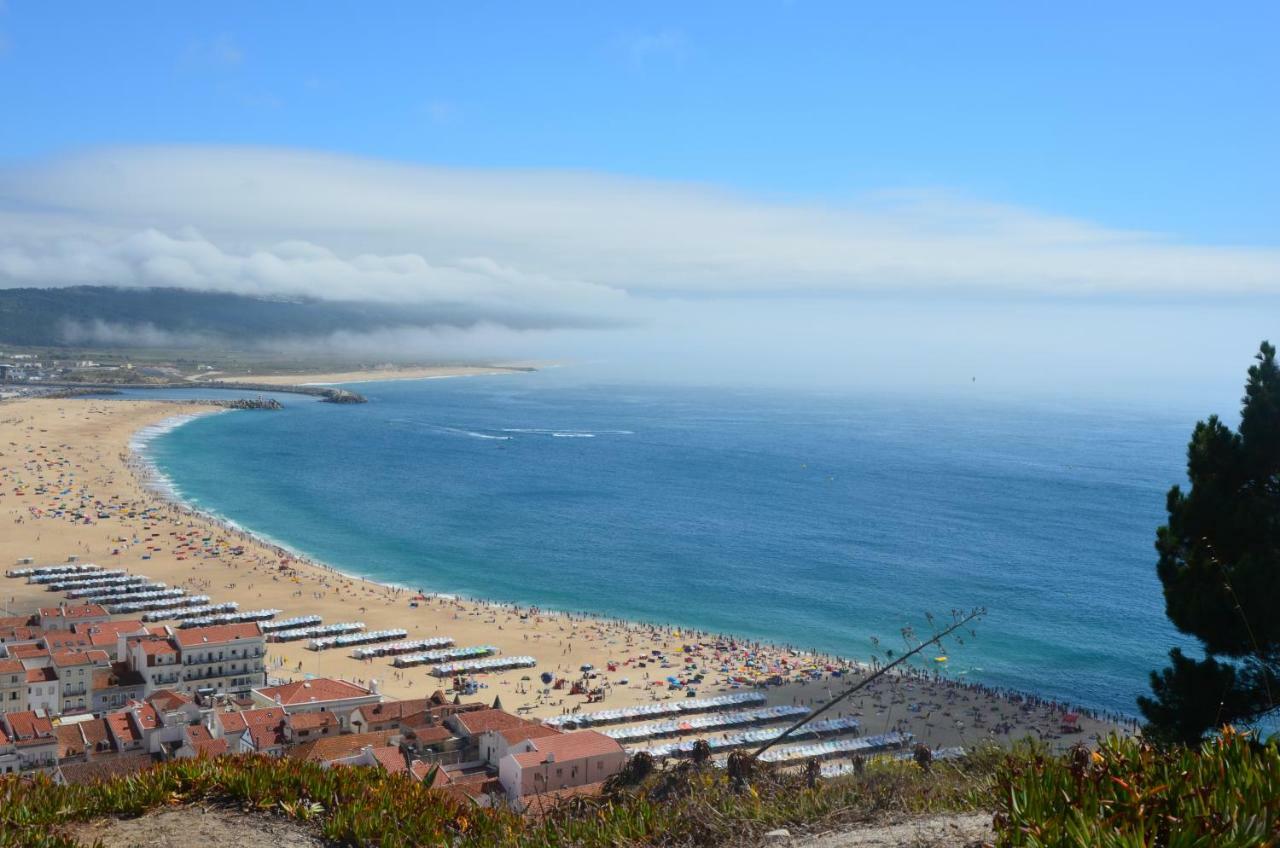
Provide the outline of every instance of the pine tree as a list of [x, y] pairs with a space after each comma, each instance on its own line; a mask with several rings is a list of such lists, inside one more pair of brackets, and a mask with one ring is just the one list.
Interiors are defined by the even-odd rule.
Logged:
[[1158, 575], [1162, 581], [1168, 619], [1181, 631], [1201, 641], [1205, 659], [1189, 658], [1176, 648], [1170, 654], [1172, 665], [1151, 675], [1153, 697], [1137, 699], [1151, 735], [1192, 744], [1210, 730], [1227, 723], [1253, 723], [1275, 709], [1280, 695], [1280, 396], [1280, 374], [1273, 346], [1264, 341], [1248, 376], [1240, 423], [1235, 433], [1215, 416], [1196, 424], [1188, 449], [1188, 492], [1174, 485], [1167, 497], [1168, 524], [1157, 529]]

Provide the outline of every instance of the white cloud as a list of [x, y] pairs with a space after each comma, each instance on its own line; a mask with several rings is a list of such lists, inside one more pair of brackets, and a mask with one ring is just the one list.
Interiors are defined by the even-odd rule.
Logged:
[[[1026, 293], [1083, 296], [1117, 293], [1149, 296], [1280, 292], [1280, 249], [1199, 245], [1159, 234], [1126, 231], [1030, 210], [923, 192], [886, 192], [840, 205], [768, 202], [703, 186], [571, 172], [442, 169], [299, 151], [270, 149], [181, 147], [108, 150], [0, 171], [0, 278], [5, 284], [91, 282], [208, 286], [238, 291], [308, 290], [317, 296], [554, 298], [590, 309], [617, 304], [621, 296], [688, 295], [723, 297], [874, 292]], [[493, 264], [483, 272], [466, 264], [476, 256]], [[305, 244], [304, 256], [280, 245]]]

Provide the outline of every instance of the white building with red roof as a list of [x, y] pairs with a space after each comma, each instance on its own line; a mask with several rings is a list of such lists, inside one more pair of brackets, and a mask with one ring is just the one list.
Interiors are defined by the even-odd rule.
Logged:
[[177, 630], [173, 636], [183, 671], [181, 680], [176, 689], [201, 695], [228, 694], [246, 694], [265, 683], [265, 637], [257, 623], [240, 623]]
[[510, 752], [500, 760], [499, 779], [508, 797], [513, 800], [601, 782], [621, 771], [627, 756], [618, 741], [595, 731], [585, 730], [575, 732], [529, 739], [512, 746]]
[[0, 660], [0, 713], [18, 711], [25, 709], [26, 693], [26, 667], [17, 659], [7, 658]]
[[56, 607], [39, 609], [39, 626], [45, 630], [69, 630], [74, 625], [86, 625], [98, 623], [105, 623], [111, 620], [110, 615], [104, 606], [97, 604], [89, 604], [69, 605], [64, 603]]
[[254, 702], [266, 706], [281, 706], [289, 713], [308, 712], [330, 712], [335, 715], [344, 731], [350, 728], [351, 713], [361, 707], [366, 707], [381, 702], [382, 696], [373, 688], [368, 688], [344, 680], [329, 678], [315, 678], [269, 687], [254, 689], [252, 695]]

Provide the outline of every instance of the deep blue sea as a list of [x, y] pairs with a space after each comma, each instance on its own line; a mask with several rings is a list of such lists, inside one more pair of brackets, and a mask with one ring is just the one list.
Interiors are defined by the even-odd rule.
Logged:
[[369, 404], [343, 407], [287, 395], [283, 412], [233, 412], [200, 419], [155, 438], [147, 450], [182, 498], [348, 572], [424, 589], [701, 627], [866, 658], [875, 638], [898, 649], [904, 625], [926, 630], [925, 614], [982, 604], [990, 611], [973, 638], [949, 647], [948, 673], [1130, 714], [1151, 670], [1179, 639], [1164, 618], [1152, 544], [1168, 487], [1184, 478], [1185, 445], [1196, 418], [1188, 413], [969, 398], [924, 399], [862, 395], [613, 385], [567, 370], [486, 377], [359, 384]]

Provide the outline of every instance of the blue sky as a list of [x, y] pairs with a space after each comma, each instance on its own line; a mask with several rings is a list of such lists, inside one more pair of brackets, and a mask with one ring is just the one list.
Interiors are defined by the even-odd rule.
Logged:
[[[1027, 390], [1233, 393], [1259, 339], [1280, 336], [1271, 322], [1280, 299], [1280, 49], [1280, 4], [1266, 3], [728, 3], [59, 2], [0, 0], [0, 286], [106, 284], [217, 289], [249, 294], [437, 302], [458, 320], [409, 336], [322, 339], [326, 352], [442, 358], [540, 358], [610, 362], [621, 372], [900, 386], [903, 372], [921, 386]], [[81, 327], [82, 338], [172, 340], [146, 326]]]
[[11, 162], [95, 146], [170, 143], [275, 145], [316, 149], [437, 165], [577, 169], [705, 183], [765, 196], [839, 201], [853, 193], [890, 188], [940, 189], [1130, 229], [1165, 232], [1209, 244], [1276, 244], [1280, 239], [1280, 114], [1276, 93], [1280, 88], [1280, 5], [1160, 3], [989, 4], [723, 3], [121, 3], [8, 1], [0, 15], [1, 158]]

